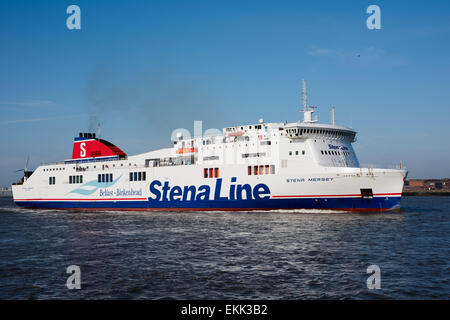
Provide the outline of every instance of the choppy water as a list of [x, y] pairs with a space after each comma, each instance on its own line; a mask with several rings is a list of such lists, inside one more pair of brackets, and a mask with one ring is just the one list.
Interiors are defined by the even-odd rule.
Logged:
[[[330, 213], [288, 212], [217, 213], [99, 212], [95, 213], [27, 210], [14, 207], [11, 199], [0, 199], [0, 299], [115, 299], [119, 298], [140, 299], [334, 299], [349, 298], [353, 299], [392, 298], [398, 299], [435, 298], [450, 299], [450, 197], [407, 197], [402, 200], [403, 213]], [[368, 290], [366, 269], [373, 263], [381, 268], [381, 290]], [[81, 290], [68, 290], [66, 268], [70, 265], [78, 265], [81, 269]]]

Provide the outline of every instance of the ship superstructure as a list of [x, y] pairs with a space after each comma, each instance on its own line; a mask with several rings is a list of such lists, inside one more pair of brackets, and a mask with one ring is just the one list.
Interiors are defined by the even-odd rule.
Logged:
[[321, 124], [313, 116], [314, 108], [306, 105], [306, 89], [304, 83], [303, 108], [304, 119], [300, 122], [275, 122], [267, 123], [261, 118], [257, 123], [223, 128], [221, 135], [191, 138], [178, 134], [171, 147], [132, 156], [128, 155], [110, 142], [99, 138], [93, 133], [82, 133], [74, 139], [72, 158], [59, 163], [41, 165], [33, 172], [29, 171], [18, 184], [13, 185], [14, 200], [17, 205], [34, 208], [78, 209], [95, 210], [239, 210], [304, 209], [325, 209], [379, 211], [400, 208], [401, 191], [408, 171], [401, 169], [386, 169], [364, 168], [360, 166], [352, 144], [356, 139], [356, 132], [352, 129], [334, 124], [334, 108], [332, 109], [332, 124]]

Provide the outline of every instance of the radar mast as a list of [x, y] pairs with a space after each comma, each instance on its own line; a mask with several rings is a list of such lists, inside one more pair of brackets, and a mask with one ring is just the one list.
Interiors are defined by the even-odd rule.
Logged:
[[302, 94], [303, 106], [303, 110], [300, 112], [303, 112], [304, 118], [303, 122], [306, 123], [314, 123], [318, 122], [318, 118], [317, 116], [313, 119], [312, 120], [312, 115], [314, 112], [315, 106], [308, 106], [307, 104], [307, 100], [306, 83], [305, 79], [302, 79]]

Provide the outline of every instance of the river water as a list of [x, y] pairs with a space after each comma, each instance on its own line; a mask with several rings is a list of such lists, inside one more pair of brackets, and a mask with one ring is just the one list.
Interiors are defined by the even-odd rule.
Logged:
[[[85, 212], [23, 209], [15, 207], [11, 199], [0, 199], [0, 299], [439, 299], [450, 299], [450, 197], [403, 197], [402, 202], [403, 211], [392, 213], [364, 213], [289, 211], [255, 212]], [[67, 269], [71, 265], [78, 265], [81, 271], [81, 290], [69, 290], [66, 285]], [[371, 264], [380, 267], [381, 289], [368, 289], [366, 281], [369, 276], [367, 269]]]

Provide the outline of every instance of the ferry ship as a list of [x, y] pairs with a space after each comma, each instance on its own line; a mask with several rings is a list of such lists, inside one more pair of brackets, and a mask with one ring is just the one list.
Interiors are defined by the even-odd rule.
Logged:
[[13, 198], [16, 205], [28, 208], [40, 208], [86, 210], [225, 211], [237, 211], [291, 209], [326, 209], [350, 211], [386, 211], [400, 208], [403, 185], [408, 172], [403, 169], [385, 169], [361, 167], [351, 143], [356, 142], [356, 132], [351, 128], [335, 125], [333, 107], [331, 124], [321, 124], [313, 115], [315, 107], [307, 105], [306, 86], [303, 81], [303, 121], [266, 123], [262, 118], [256, 123], [223, 128], [221, 135], [191, 138], [178, 134], [171, 147], [131, 156], [127, 155], [122, 149], [92, 133], [81, 133], [74, 139], [72, 157], [59, 163], [42, 164], [33, 171], [25, 170], [22, 179], [12, 186]]

